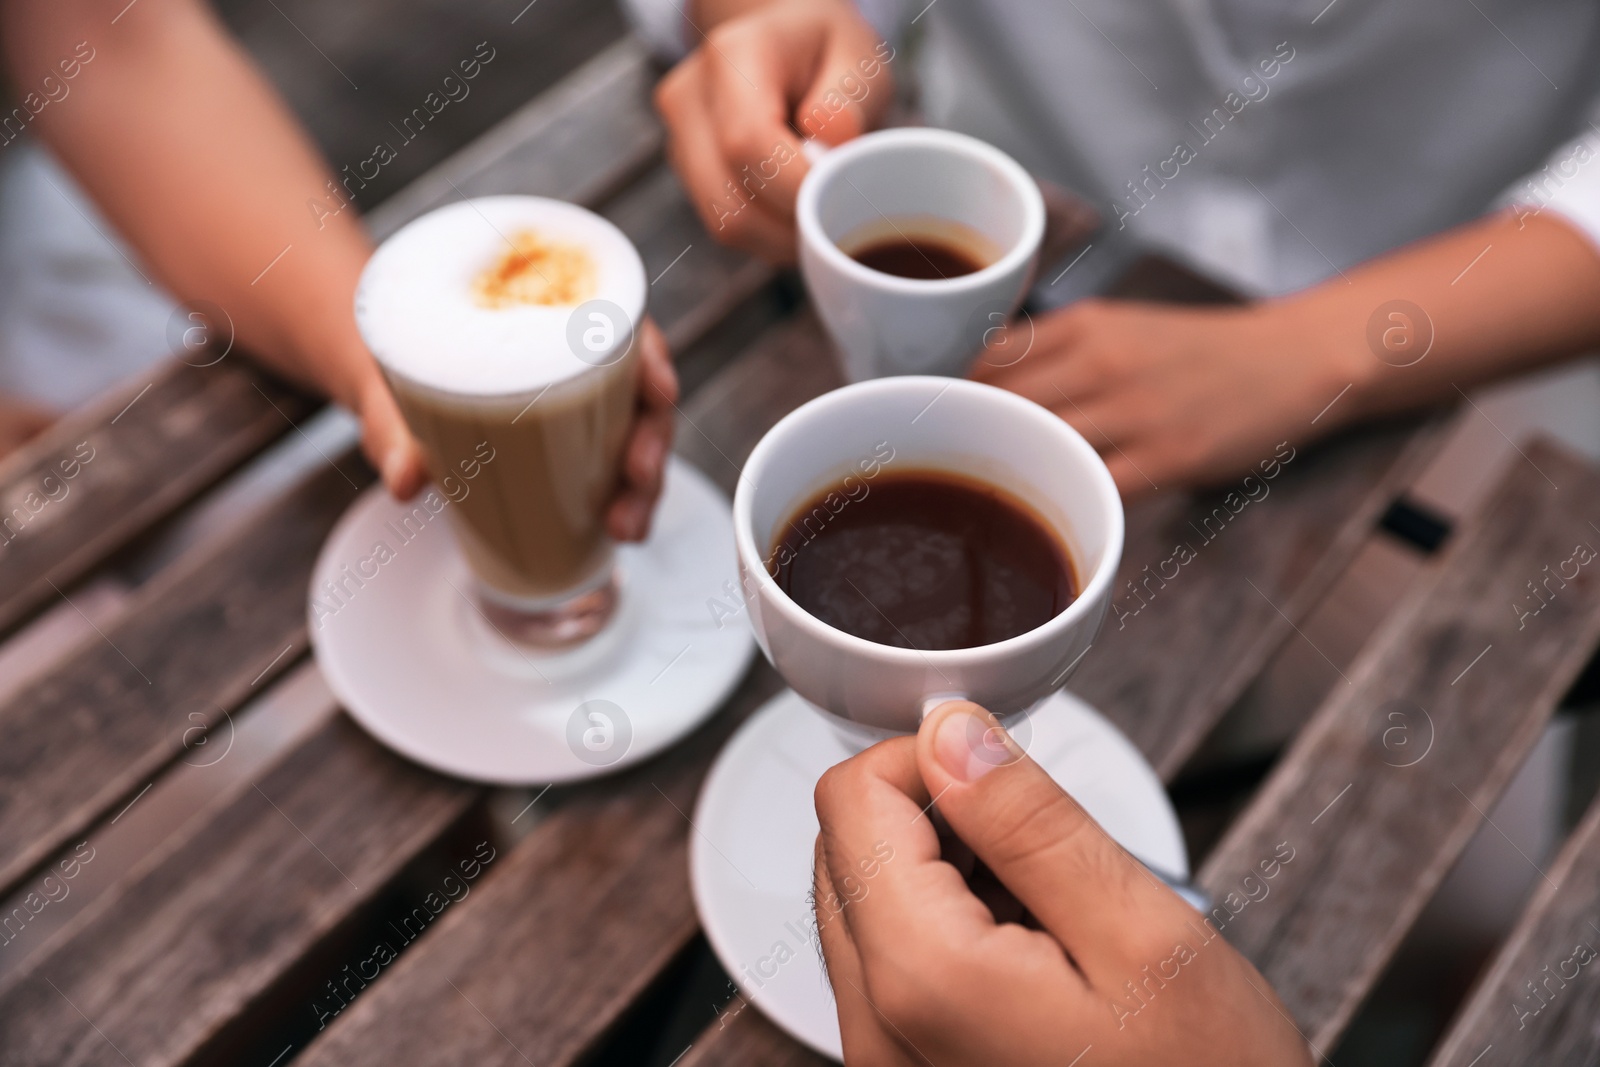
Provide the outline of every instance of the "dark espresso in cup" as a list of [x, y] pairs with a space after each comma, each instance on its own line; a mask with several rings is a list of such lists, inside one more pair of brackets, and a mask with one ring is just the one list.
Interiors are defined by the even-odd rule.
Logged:
[[876, 242], [852, 253], [852, 258], [865, 266], [884, 273], [907, 278], [928, 280], [959, 277], [977, 272], [985, 266], [963, 248], [934, 238], [922, 237], [896, 238]]
[[812, 496], [781, 528], [766, 565], [779, 586], [804, 610], [832, 627], [878, 644], [929, 651], [976, 647], [1018, 636], [1048, 622], [1076, 599], [1079, 589], [1072, 560], [1054, 530], [1025, 503], [997, 487], [953, 473], [934, 470], [913, 470], [879, 474], [864, 493], [840, 483]]
[[961, 277], [983, 269], [1000, 257], [991, 242], [971, 228], [943, 219], [906, 218], [881, 220], [852, 234], [839, 244], [842, 251], [866, 267], [887, 274], [910, 279], [933, 280]]

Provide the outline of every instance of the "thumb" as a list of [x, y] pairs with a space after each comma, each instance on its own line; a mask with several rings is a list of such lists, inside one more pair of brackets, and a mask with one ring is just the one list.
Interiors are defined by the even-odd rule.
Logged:
[[917, 738], [918, 766], [925, 783], [948, 825], [1071, 955], [1087, 979], [1099, 988], [1114, 988], [1149, 959], [1153, 946], [1170, 947], [1187, 922], [1200, 922], [1194, 911], [1108, 836], [1093, 818], [1023, 751], [990, 713], [970, 702], [953, 701], [939, 706], [924, 720]]

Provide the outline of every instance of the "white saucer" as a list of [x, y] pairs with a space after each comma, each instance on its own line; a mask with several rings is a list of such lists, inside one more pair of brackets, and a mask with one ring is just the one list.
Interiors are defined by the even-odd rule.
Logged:
[[[697, 802], [690, 855], [691, 880], [699, 915], [710, 944], [743, 996], [797, 1040], [836, 1060], [843, 1059], [835, 1005], [819, 955], [810, 943], [813, 846], [818, 829], [813, 803], [813, 787], [825, 769], [853, 753], [825, 721], [792, 691], [785, 690], [756, 712], [719, 753]], [[1116, 728], [1080, 699], [1062, 690], [1012, 732], [1114, 839], [1143, 861], [1168, 874], [1188, 877], [1187, 855], [1179, 825], [1162, 784], [1144, 757]]]
[[[380, 741], [417, 762], [451, 775], [512, 786], [590, 778], [644, 759], [691, 732], [717, 708], [742, 675], [755, 644], [742, 618], [719, 618], [709, 603], [724, 604], [738, 580], [730, 507], [726, 497], [693, 466], [673, 458], [649, 541], [618, 547], [621, 595], [617, 614], [599, 634], [578, 649], [561, 653], [530, 652], [501, 638], [474, 604], [468, 567], [458, 551], [436, 488], [403, 504], [378, 487], [368, 492], [342, 517], [323, 548], [314, 571], [308, 613], [314, 651], [330, 686], [353, 718]], [[421, 508], [409, 541], [402, 536], [401, 520]], [[387, 562], [377, 562], [377, 544], [387, 545]], [[425, 498], [430, 491], [438, 513], [430, 516]]]

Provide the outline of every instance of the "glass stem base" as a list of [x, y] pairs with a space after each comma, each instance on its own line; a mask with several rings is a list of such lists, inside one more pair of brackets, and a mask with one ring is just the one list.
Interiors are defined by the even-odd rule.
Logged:
[[526, 610], [511, 606], [479, 589], [476, 599], [485, 619], [505, 638], [514, 644], [543, 651], [568, 649], [586, 642], [600, 632], [614, 616], [619, 602], [619, 587], [614, 569], [602, 584], [547, 610]]

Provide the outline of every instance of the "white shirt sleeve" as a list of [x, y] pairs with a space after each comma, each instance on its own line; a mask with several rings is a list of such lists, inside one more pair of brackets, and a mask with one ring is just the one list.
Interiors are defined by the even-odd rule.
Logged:
[[1496, 206], [1510, 208], [1520, 221], [1547, 212], [1558, 214], [1583, 234], [1600, 251], [1600, 130], [1591, 122], [1589, 129], [1573, 140], [1563, 144], [1548, 156], [1543, 168], [1526, 175], [1501, 195]]
[[[652, 53], [661, 59], [675, 62], [688, 53], [697, 42], [698, 35], [691, 26], [686, 11], [691, 0], [621, 0], [622, 10], [636, 34], [646, 43]], [[885, 40], [897, 44], [909, 19], [913, 17], [911, 0], [854, 0], [863, 16]]]
[[621, 0], [621, 9], [636, 35], [643, 40], [653, 55], [663, 60], [673, 62], [682, 58], [690, 49], [689, 39], [691, 32], [684, 6], [691, 0]]

